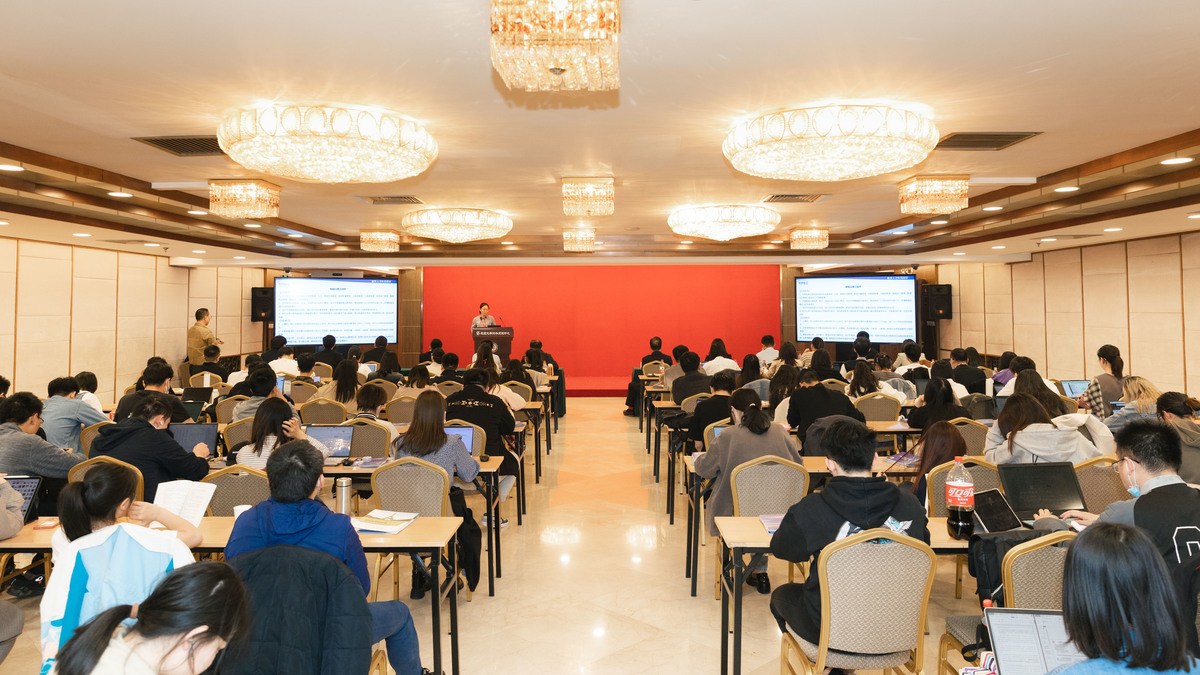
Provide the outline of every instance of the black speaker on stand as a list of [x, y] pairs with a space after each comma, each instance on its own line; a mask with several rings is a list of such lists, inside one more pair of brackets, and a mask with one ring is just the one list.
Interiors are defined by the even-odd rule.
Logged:
[[928, 358], [936, 359], [939, 352], [940, 342], [940, 320], [953, 318], [951, 288], [950, 284], [922, 284], [921, 289], [921, 343]]
[[274, 322], [274, 289], [271, 287], [255, 287], [251, 289], [251, 320], [254, 322]]

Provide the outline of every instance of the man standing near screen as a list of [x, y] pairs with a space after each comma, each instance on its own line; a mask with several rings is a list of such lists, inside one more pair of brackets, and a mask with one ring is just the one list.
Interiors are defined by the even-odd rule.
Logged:
[[471, 329], [496, 326], [497, 322], [495, 318], [489, 314], [489, 305], [485, 302], [481, 302], [479, 306], [479, 315], [472, 320]]
[[204, 350], [206, 346], [224, 344], [222, 340], [218, 339], [208, 326], [211, 320], [211, 314], [207, 308], [196, 309], [195, 315], [196, 323], [187, 331], [187, 343], [188, 363], [193, 366], [198, 366], [204, 363]]

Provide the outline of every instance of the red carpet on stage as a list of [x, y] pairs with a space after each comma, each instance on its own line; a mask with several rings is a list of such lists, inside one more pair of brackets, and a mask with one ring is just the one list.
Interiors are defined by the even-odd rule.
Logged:
[[766, 264], [733, 266], [669, 265], [650, 266], [628, 265], [431, 267], [423, 268], [423, 328], [425, 343], [436, 337], [444, 341], [447, 351], [458, 353], [465, 368], [473, 348], [469, 325], [485, 300], [502, 325], [514, 327], [513, 357], [522, 356], [531, 339], [538, 338], [566, 371], [568, 394], [578, 396], [624, 395], [632, 369], [649, 350], [648, 339], [656, 334], [663, 338], [665, 353], [677, 344], [685, 344], [704, 358], [712, 338], [724, 338], [729, 351], [739, 362], [745, 354], [758, 352], [761, 335], [769, 333], [780, 339], [780, 267]]

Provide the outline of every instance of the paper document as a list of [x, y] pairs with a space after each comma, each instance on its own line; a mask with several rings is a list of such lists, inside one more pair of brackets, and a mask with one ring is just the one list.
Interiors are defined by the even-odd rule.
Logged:
[[417, 513], [388, 511], [376, 509], [364, 516], [350, 519], [354, 528], [359, 531], [376, 532], [387, 534], [397, 534], [417, 518]]
[[190, 522], [198, 527], [206, 513], [216, 488], [216, 484], [184, 480], [176, 480], [159, 484], [154, 501], [155, 505], [160, 506]]
[[765, 514], [758, 517], [766, 529], [768, 534], [774, 534], [778, 529], [785, 514]]

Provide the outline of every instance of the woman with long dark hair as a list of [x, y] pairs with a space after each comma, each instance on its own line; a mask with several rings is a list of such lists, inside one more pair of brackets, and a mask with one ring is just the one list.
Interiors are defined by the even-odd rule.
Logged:
[[107, 675], [130, 674], [194, 675], [207, 671], [227, 644], [243, 636], [249, 624], [247, 594], [243, 584], [231, 567], [221, 562], [200, 562], [170, 572], [141, 603], [119, 604], [107, 609], [79, 628], [61, 650], [54, 672], [60, 675]]
[[[985, 459], [993, 464], [1048, 462], [1067, 462], [1078, 463], [1101, 455], [1095, 444], [1074, 428], [1060, 428], [1055, 425], [1043, 405], [1030, 394], [1018, 393], [1010, 397], [988, 434], [985, 446]], [[1097, 423], [1102, 431], [1104, 425]]]
[[1122, 380], [1124, 376], [1124, 363], [1118, 348], [1110, 344], [1105, 344], [1098, 349], [1097, 354], [1098, 363], [1103, 372], [1092, 379], [1085, 391], [1078, 399], [1081, 408], [1086, 408], [1093, 414], [1103, 419], [1112, 415], [1111, 402], [1119, 400], [1122, 395]]
[[768, 406], [775, 422], [786, 424], [787, 416], [791, 395], [799, 385], [800, 368], [785, 364], [776, 371], [770, 382]]
[[423, 365], [418, 365], [410, 369], [406, 383], [398, 388], [392, 399], [404, 397], [417, 398], [422, 392], [438, 389], [432, 378], [427, 367]]
[[479, 348], [472, 358], [471, 368], [481, 368], [498, 373], [501, 365], [500, 358], [495, 352], [494, 344], [489, 340], [483, 340], [480, 344]]
[[358, 377], [358, 363], [351, 359], [344, 359], [334, 368], [331, 381], [321, 387], [315, 395], [315, 398], [322, 398], [334, 400], [348, 406], [353, 403], [359, 386]]
[[846, 383], [846, 380], [838, 370], [834, 369], [832, 359], [828, 352], [823, 350], [820, 350], [813, 353], [810, 363], [810, 370], [814, 371], [822, 381], [832, 379]]
[[935, 421], [922, 434], [914, 450], [921, 457], [917, 469], [917, 479], [911, 483], [911, 491], [924, 505], [926, 502], [926, 478], [930, 470], [945, 463], [953, 461], [957, 457], [967, 456], [968, 450], [965, 440], [959, 430], [946, 421]]
[[1018, 373], [1013, 381], [1013, 394], [1022, 393], [1033, 397], [1044, 407], [1051, 418], [1056, 418], [1069, 412], [1065, 402], [1060, 395], [1046, 387], [1042, 378], [1035, 370], [1025, 370]]
[[251, 438], [248, 444], [230, 449], [231, 453], [236, 453], [237, 464], [265, 471], [267, 461], [272, 451], [278, 446], [291, 440], [308, 440], [326, 459], [331, 454], [331, 450], [320, 442], [308, 437], [304, 428], [286, 400], [275, 398], [267, 398], [258, 408], [251, 426]]
[[500, 380], [502, 383], [513, 382], [517, 382], [525, 384], [535, 391], [537, 386], [533, 378], [518, 359], [510, 359], [508, 363], [500, 374]]
[[948, 381], [943, 378], [932, 378], [928, 383], [922, 396], [917, 399], [917, 406], [907, 416], [908, 425], [913, 428], [924, 428], [937, 422], [963, 417], [971, 418], [969, 412], [959, 404]]
[[741, 371], [735, 380], [735, 388], [746, 388], [758, 394], [761, 400], [765, 401], [769, 400], [770, 381], [763, 377], [759, 357], [755, 354], [747, 354], [743, 359]]
[[767, 370], [766, 376], [772, 379], [781, 367], [786, 366], [790, 366], [796, 368], [798, 373], [800, 366], [800, 361], [797, 349], [793, 342], [787, 341], [782, 344], [779, 349], [779, 354], [775, 360], [771, 363]]
[[857, 361], [852, 372], [847, 395], [853, 400], [880, 391], [880, 384], [874, 373], [873, 363], [866, 361]]
[[404, 378], [400, 366], [398, 358], [395, 353], [389, 350], [384, 352], [380, 359], [378, 368], [368, 377], [368, 381], [383, 379], [399, 386], [404, 383]]

